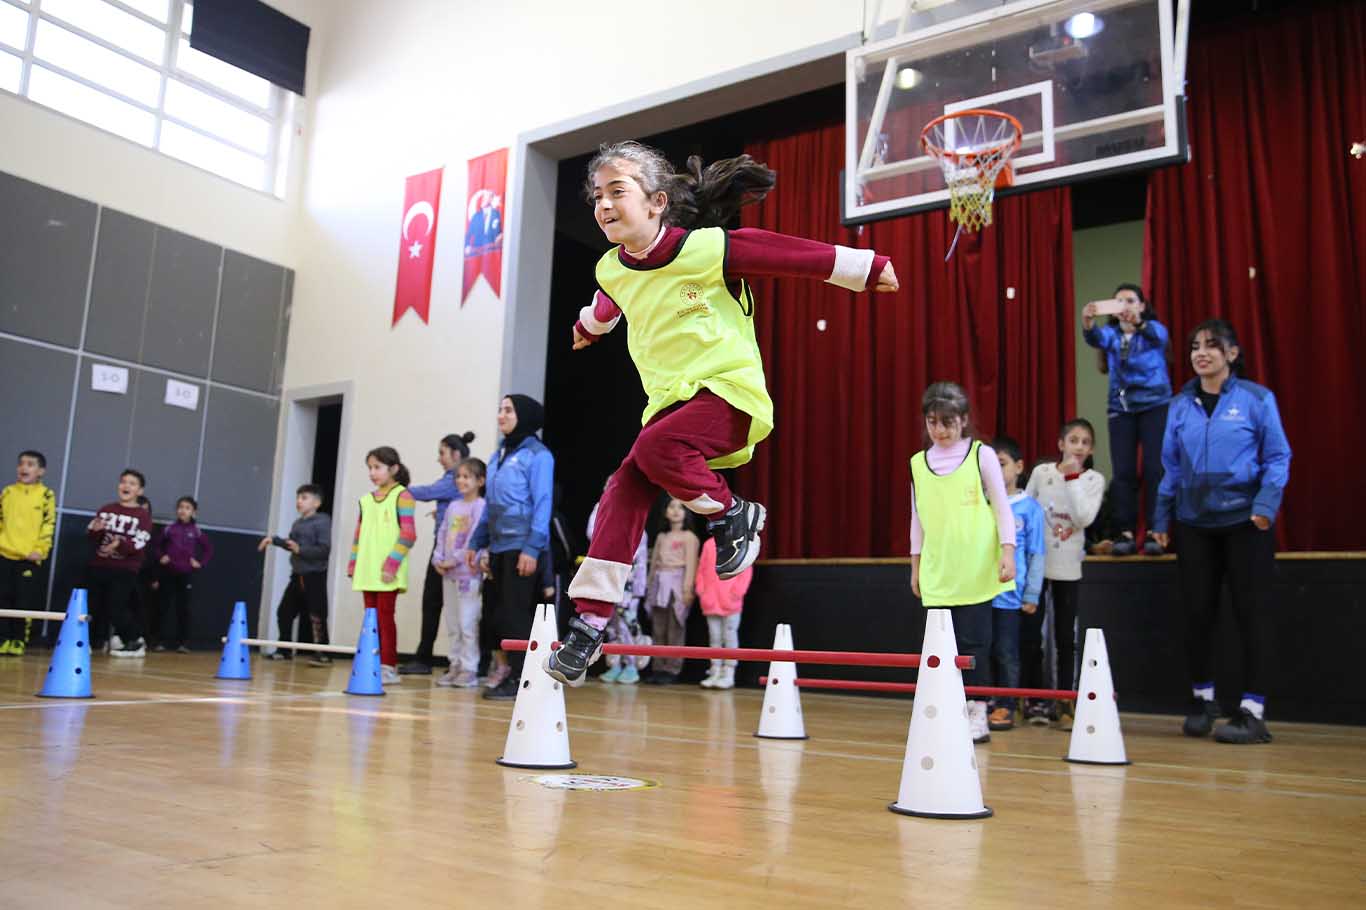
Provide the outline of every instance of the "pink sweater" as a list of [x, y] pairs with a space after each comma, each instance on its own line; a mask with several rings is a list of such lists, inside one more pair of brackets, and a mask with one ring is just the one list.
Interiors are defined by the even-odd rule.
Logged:
[[715, 541], [710, 538], [702, 545], [695, 582], [695, 589], [704, 614], [710, 616], [730, 616], [741, 612], [743, 608], [743, 598], [751, 583], [753, 570], [749, 567], [733, 578], [722, 580], [718, 576], [716, 566], [717, 558]]
[[[979, 447], [979, 467], [987, 498], [995, 513], [1000, 543], [1004, 545], [1016, 545], [1015, 521], [1006, 490], [997, 455], [991, 447], [984, 444]], [[926, 460], [929, 467], [936, 474], [948, 474], [962, 464], [968, 453], [972, 440], [965, 437], [947, 448], [934, 444], [926, 451]], [[923, 550], [924, 533], [915, 506], [915, 499], [912, 495], [911, 555], [919, 555]]]

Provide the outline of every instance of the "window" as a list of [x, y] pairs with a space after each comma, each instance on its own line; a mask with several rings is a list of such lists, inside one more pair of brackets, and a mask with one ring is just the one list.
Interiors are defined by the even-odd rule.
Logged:
[[254, 75], [191, 48], [188, 39], [194, 0], [0, 0], [0, 91], [11, 92], [254, 189], [283, 194], [282, 141], [288, 138], [283, 126], [293, 103], [293, 95]]

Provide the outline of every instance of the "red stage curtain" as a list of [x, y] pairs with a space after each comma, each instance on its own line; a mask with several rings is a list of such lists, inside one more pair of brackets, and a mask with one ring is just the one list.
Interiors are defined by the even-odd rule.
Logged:
[[1074, 406], [1073, 297], [1070, 194], [1063, 188], [998, 200], [994, 225], [978, 235], [964, 235], [952, 260], [943, 262], [953, 234], [944, 210], [875, 223], [860, 231], [840, 227], [839, 173], [843, 167], [844, 125], [834, 124], [752, 144], [745, 150], [778, 171], [777, 189], [764, 203], [744, 209], [744, 224], [851, 246], [869, 247], [891, 255], [902, 287], [898, 294], [854, 294], [821, 283], [786, 280], [756, 282], [756, 329], [776, 410], [776, 430], [737, 477], [738, 490], [767, 504], [774, 519], [765, 533], [765, 557], [903, 556], [909, 552], [909, 457], [924, 444], [920, 397], [932, 380], [951, 379], [966, 386], [975, 410], [973, 419], [983, 439], [1004, 431], [1020, 440], [1029, 460], [1056, 452], [1057, 430]]
[[1358, 479], [1350, 466], [1366, 448], [1366, 381], [1354, 351], [1366, 334], [1366, 162], [1347, 157], [1351, 141], [1366, 139], [1366, 5], [1323, 3], [1240, 20], [1192, 37], [1188, 75], [1191, 163], [1156, 172], [1149, 183], [1144, 282], [1172, 333], [1177, 384], [1192, 378], [1186, 343], [1191, 328], [1208, 317], [1229, 318], [1243, 343], [1249, 378], [1273, 389], [1295, 454], [1279, 529], [1281, 544], [1291, 549], [1334, 550], [1366, 548]]

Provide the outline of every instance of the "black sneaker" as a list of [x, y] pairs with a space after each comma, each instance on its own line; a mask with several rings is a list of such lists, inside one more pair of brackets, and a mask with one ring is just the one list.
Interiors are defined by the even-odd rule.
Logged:
[[597, 630], [576, 615], [568, 622], [568, 633], [560, 647], [545, 658], [542, 665], [547, 674], [568, 686], [577, 687], [585, 682], [587, 669], [600, 657], [606, 630]]
[[1198, 697], [1192, 697], [1182, 729], [1185, 735], [1198, 738], [1210, 735], [1215, 719], [1219, 716], [1220, 710], [1216, 702]]
[[431, 666], [425, 661], [419, 658], [416, 658], [406, 663], [402, 664], [397, 668], [400, 675], [425, 675], [429, 676], [431, 672]]
[[1145, 538], [1142, 549], [1143, 555], [1152, 557], [1164, 555], [1166, 551], [1164, 547], [1149, 533]]
[[1231, 720], [1214, 731], [1214, 740], [1221, 743], [1238, 744], [1268, 743], [1272, 741], [1272, 737], [1263, 719], [1258, 718], [1245, 708], [1241, 708], [1238, 714]]
[[1111, 551], [1111, 555], [1115, 556], [1126, 557], [1135, 555], [1138, 551], [1138, 546], [1132, 533], [1126, 532], [1116, 540]]
[[492, 688], [486, 688], [482, 694], [483, 698], [487, 700], [514, 700], [517, 696], [521, 678], [510, 675], [497, 686]]
[[766, 510], [762, 505], [746, 501], [734, 493], [732, 506], [719, 518], [708, 522], [708, 532], [715, 541], [717, 550], [717, 575], [722, 579], [732, 578], [751, 566], [757, 559], [760, 549], [759, 535], [766, 522]]
[[1023, 712], [1028, 725], [1046, 727], [1050, 722], [1050, 710], [1048, 704], [1039, 700], [1031, 699], [1027, 701]]

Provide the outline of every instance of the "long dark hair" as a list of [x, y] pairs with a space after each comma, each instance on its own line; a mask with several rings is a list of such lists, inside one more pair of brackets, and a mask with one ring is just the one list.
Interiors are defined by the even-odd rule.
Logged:
[[380, 446], [369, 451], [366, 456], [366, 461], [372, 458], [387, 466], [397, 468], [394, 478], [397, 483], [406, 487], [410, 484], [410, 475], [406, 466], [402, 463], [398, 452], [391, 446]]
[[444, 446], [450, 451], [459, 455], [462, 462], [470, 457], [469, 443], [473, 442], [476, 437], [472, 431], [468, 431], [462, 434], [448, 434], [440, 439], [440, 445]]
[[661, 151], [632, 140], [602, 145], [588, 164], [584, 193], [588, 201], [593, 202], [593, 177], [598, 170], [612, 161], [622, 160], [635, 164], [639, 172], [636, 180], [648, 197], [663, 191], [668, 198], [662, 218], [665, 224], [691, 228], [723, 226], [731, 221], [743, 206], [761, 201], [774, 187], [777, 173], [746, 154], [714, 162], [704, 167], [701, 157], [695, 155], [688, 158], [685, 172], [679, 174]]
[[[1112, 297], [1125, 290], [1132, 291], [1145, 306], [1143, 317], [1144, 321], [1156, 320], [1157, 318], [1153, 304], [1147, 297], [1142, 287], [1138, 284], [1125, 282], [1118, 285], [1112, 293]], [[1100, 372], [1108, 375], [1108, 363], [1106, 352], [1102, 350], [1097, 350], [1096, 354]], [[1102, 317], [1109, 324], [1117, 324], [1117, 317]]]
[[1206, 332], [1227, 357], [1230, 348], [1239, 348], [1239, 356], [1230, 363], [1230, 374], [1238, 376], [1244, 376], [1245, 352], [1238, 340], [1236, 333], [1230, 322], [1221, 318], [1212, 318], [1199, 323], [1190, 333], [1187, 346], [1187, 357], [1201, 332]]

